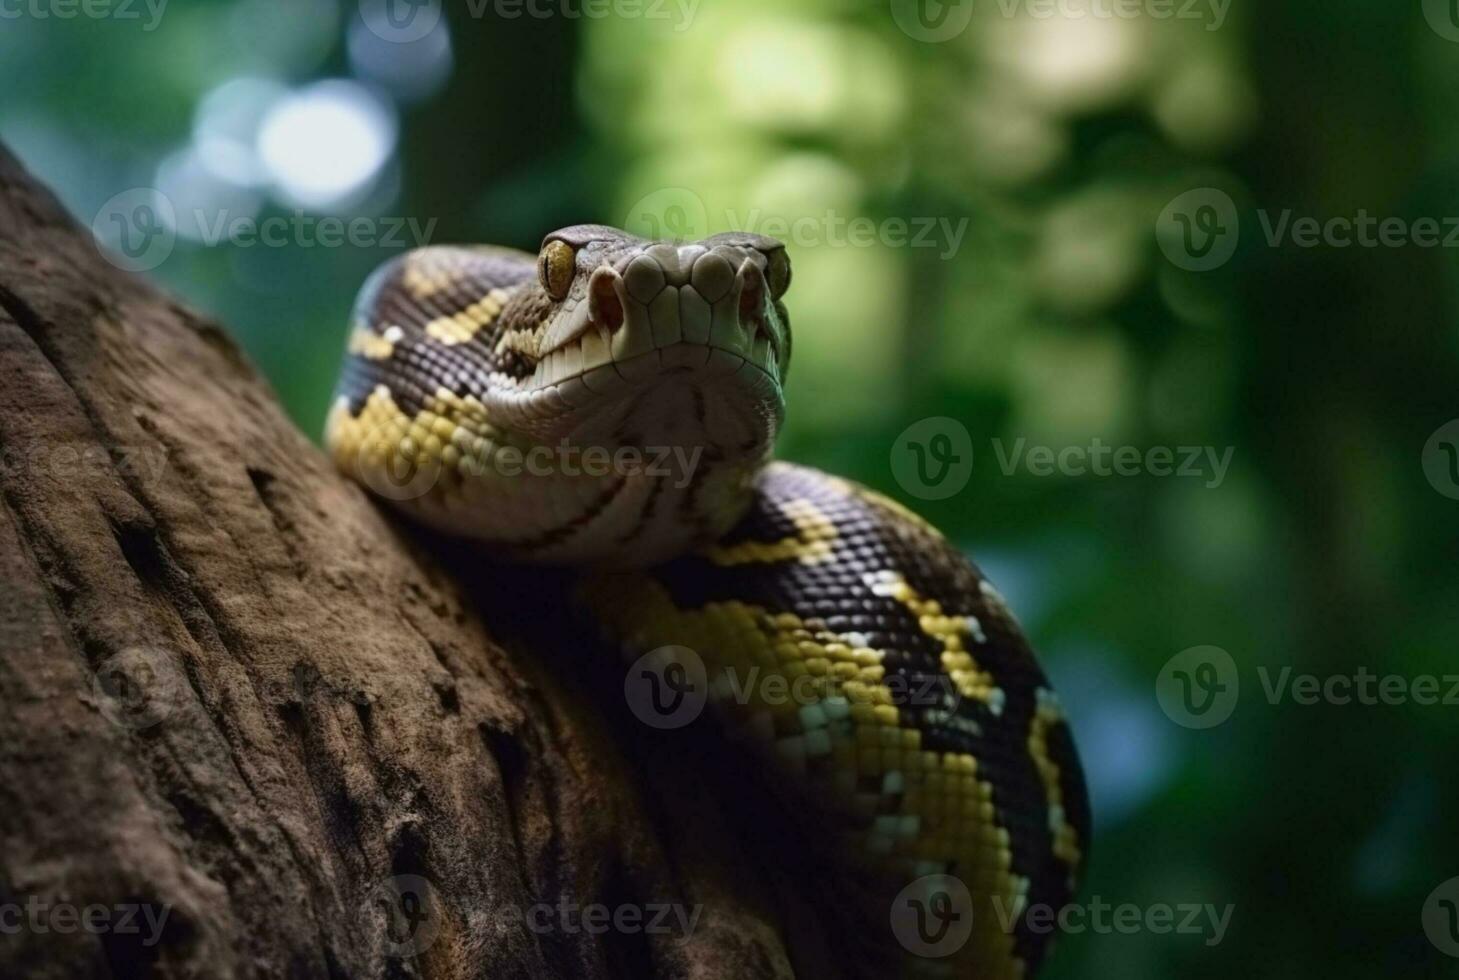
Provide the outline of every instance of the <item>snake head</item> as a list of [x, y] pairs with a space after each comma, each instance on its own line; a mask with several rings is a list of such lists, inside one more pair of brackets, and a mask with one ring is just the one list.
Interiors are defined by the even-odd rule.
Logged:
[[782, 389], [790, 347], [789, 321], [783, 300], [791, 280], [790, 262], [781, 241], [753, 234], [725, 233], [694, 243], [653, 242], [605, 226], [578, 225], [553, 232], [545, 237], [538, 258], [538, 303], [546, 307], [531, 336], [517, 338], [515, 348], [533, 364], [529, 390], [554, 391], [570, 405], [585, 408], [605, 397], [642, 396], [658, 385], [698, 384], [704, 390], [716, 388], [761, 412], [768, 409], [778, 418], [784, 410]]
[[368, 483], [424, 522], [478, 540], [515, 559], [547, 562], [641, 564], [667, 559], [723, 535], [752, 503], [755, 478], [771, 454], [785, 412], [784, 383], [791, 331], [783, 300], [792, 276], [783, 244], [756, 234], [729, 233], [692, 243], [650, 241], [605, 226], [579, 225], [547, 234], [537, 257], [502, 249], [435, 247], [403, 256], [372, 276], [357, 305], [357, 328], [328, 435], [331, 448]]

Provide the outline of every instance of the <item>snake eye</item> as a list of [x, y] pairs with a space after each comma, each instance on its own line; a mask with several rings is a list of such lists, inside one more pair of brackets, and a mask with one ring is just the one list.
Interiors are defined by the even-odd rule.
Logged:
[[766, 276], [773, 297], [778, 300], [786, 293], [790, 285], [792, 277], [790, 261], [784, 249], [780, 248], [768, 254], [768, 265]]
[[553, 300], [560, 301], [566, 297], [573, 281], [575, 268], [575, 253], [573, 248], [561, 240], [555, 240], [548, 243], [543, 249], [539, 258], [539, 278], [542, 286]]

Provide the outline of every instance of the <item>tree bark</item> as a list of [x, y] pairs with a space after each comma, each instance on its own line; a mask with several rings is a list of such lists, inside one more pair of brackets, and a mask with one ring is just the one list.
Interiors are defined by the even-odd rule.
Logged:
[[[469, 596], [499, 587], [503, 573], [451, 574], [414, 536], [396, 527], [297, 430], [224, 331], [104, 260], [88, 234], [0, 148], [0, 781], [0, 976], [315, 977], [762, 977], [790, 975], [767, 889], [730, 859], [728, 818], [692, 783], [657, 796], [643, 775], [674, 752], [657, 741], [630, 749], [591, 671], [564, 679], [562, 652], [501, 645]], [[670, 918], [650, 928], [662, 905]]]

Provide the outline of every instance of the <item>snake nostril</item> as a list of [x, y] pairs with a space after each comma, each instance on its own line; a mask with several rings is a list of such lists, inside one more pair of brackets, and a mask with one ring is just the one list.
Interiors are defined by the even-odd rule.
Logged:
[[613, 270], [603, 266], [594, 273], [589, 284], [589, 315], [591, 320], [600, 326], [605, 327], [611, 332], [616, 332], [625, 322], [625, 313], [622, 294], [624, 287], [623, 278]]
[[742, 319], [757, 319], [762, 315], [766, 286], [765, 278], [761, 269], [751, 260], [746, 260], [741, 267], [739, 273], [743, 286], [740, 297], [739, 311]]

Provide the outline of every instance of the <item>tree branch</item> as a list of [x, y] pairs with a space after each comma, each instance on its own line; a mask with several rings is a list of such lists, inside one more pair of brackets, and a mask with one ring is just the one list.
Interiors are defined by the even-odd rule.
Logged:
[[[725, 818], [694, 790], [653, 801], [589, 683], [560, 682], [550, 656], [508, 651], [462, 597], [494, 585], [455, 579], [347, 482], [287, 419], [270, 392], [222, 330], [105, 262], [83, 230], [0, 148], [0, 645], [0, 973], [7, 976], [574, 977], [765, 977], [790, 975], [773, 916], [753, 876], [725, 864]], [[662, 903], [698, 917], [691, 928], [572, 930], [573, 908], [639, 908]]]

